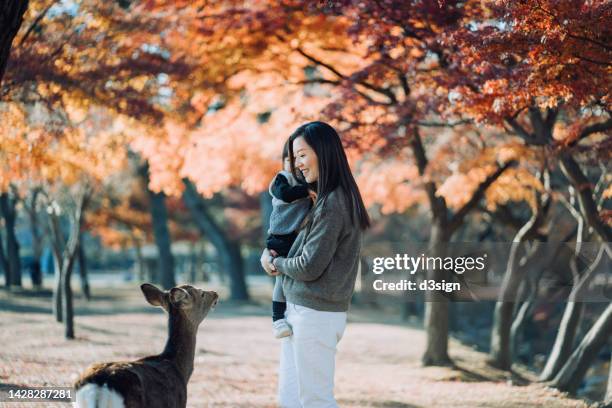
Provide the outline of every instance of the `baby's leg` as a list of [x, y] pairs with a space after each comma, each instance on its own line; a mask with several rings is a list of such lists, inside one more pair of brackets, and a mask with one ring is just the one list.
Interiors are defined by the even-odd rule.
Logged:
[[272, 298], [273, 302], [273, 321], [279, 320], [284, 318], [286, 307], [286, 300], [283, 292], [281, 276], [277, 276], [275, 282], [273, 294]]
[[276, 276], [275, 279], [274, 291], [273, 292], [272, 300], [278, 302], [286, 302], [282, 286], [282, 280], [281, 276]]

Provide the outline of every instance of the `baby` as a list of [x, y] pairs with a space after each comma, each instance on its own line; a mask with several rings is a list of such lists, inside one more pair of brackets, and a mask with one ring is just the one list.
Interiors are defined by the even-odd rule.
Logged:
[[[286, 257], [297, 236], [297, 231], [304, 218], [310, 209], [312, 203], [307, 184], [296, 179], [291, 172], [288, 145], [286, 142], [282, 152], [283, 170], [277, 174], [270, 184], [269, 191], [272, 196], [272, 209], [266, 243], [268, 250], [273, 250], [280, 256]], [[284, 317], [286, 309], [286, 302], [283, 291], [281, 277], [277, 275], [275, 283], [272, 300], [273, 320], [273, 330], [276, 338], [283, 338], [291, 335], [292, 331]]]

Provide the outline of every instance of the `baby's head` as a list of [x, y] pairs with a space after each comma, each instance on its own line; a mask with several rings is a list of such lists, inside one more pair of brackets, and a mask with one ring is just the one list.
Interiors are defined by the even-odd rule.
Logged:
[[284, 145], [282, 154], [283, 170], [287, 172], [291, 172], [291, 164], [289, 156], [289, 141], [287, 140]]

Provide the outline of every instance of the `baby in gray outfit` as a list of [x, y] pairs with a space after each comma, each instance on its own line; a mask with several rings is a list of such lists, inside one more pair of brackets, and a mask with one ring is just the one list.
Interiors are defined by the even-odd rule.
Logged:
[[[286, 257], [297, 236], [297, 230], [310, 209], [312, 202], [309, 196], [308, 186], [305, 182], [296, 180], [291, 171], [287, 142], [283, 149], [283, 170], [276, 175], [270, 184], [269, 191], [272, 197], [272, 210], [266, 243], [266, 247], [270, 250], [274, 250], [280, 256]], [[275, 283], [272, 300], [273, 318], [273, 329], [276, 338], [291, 336], [292, 332], [284, 317], [286, 309], [286, 301], [283, 293], [281, 276], [277, 276]]]

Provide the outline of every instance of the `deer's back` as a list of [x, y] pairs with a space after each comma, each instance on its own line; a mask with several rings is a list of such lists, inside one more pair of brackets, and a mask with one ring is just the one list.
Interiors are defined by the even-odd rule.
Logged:
[[76, 391], [88, 384], [95, 384], [101, 389], [106, 386], [120, 394], [123, 398], [125, 408], [138, 408], [142, 407], [153, 408], [160, 407], [177, 408], [186, 406], [186, 386], [175, 365], [168, 361], [154, 357], [150, 357], [132, 362], [117, 362], [96, 364], [90, 367], [75, 384]]

